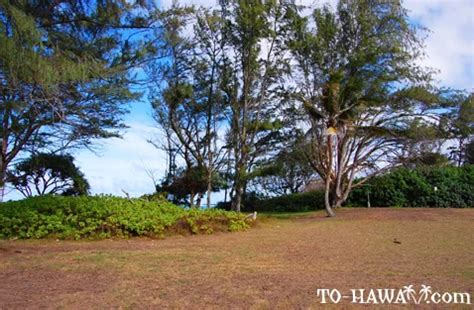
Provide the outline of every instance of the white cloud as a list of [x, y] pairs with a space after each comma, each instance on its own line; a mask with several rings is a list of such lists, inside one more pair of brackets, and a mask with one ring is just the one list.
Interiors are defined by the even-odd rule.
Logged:
[[154, 191], [153, 183], [152, 179], [148, 176], [146, 170], [151, 169], [155, 171], [158, 177], [162, 177], [166, 168], [166, 155], [146, 141], [152, 138], [158, 134], [157, 128], [139, 123], [132, 123], [122, 139], [111, 139], [103, 143], [99, 155], [86, 150], [82, 151], [76, 155], [76, 161], [78, 165], [85, 174], [91, 185], [93, 193], [110, 193], [116, 195], [124, 195], [123, 190], [133, 196], [138, 196], [145, 193], [150, 193]]
[[405, 2], [405, 6], [410, 12], [410, 16], [422, 25], [431, 30], [426, 41], [426, 49], [427, 57], [423, 60], [423, 64], [440, 70], [440, 73], [435, 77], [440, 81], [441, 85], [448, 86], [455, 88], [463, 88], [473, 92], [474, 88], [474, 34], [471, 29], [474, 29], [474, 2], [470, 0], [411, 0]]

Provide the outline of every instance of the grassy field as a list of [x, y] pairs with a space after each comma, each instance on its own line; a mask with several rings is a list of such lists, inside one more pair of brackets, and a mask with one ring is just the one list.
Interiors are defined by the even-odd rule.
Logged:
[[[316, 292], [316, 288], [337, 288], [343, 293], [352, 288], [399, 288], [412, 283], [417, 291], [421, 284], [426, 284], [440, 292], [469, 292], [474, 295], [474, 210], [464, 209], [338, 209], [338, 218], [327, 219], [322, 212], [276, 216], [271, 214], [263, 216], [256, 227], [246, 232], [217, 234], [208, 236], [170, 237], [163, 240], [144, 239], [89, 241], [0, 241], [0, 308], [108, 308], [112, 307], [133, 308], [165, 307], [197, 309], [208, 308], [252, 308], [256, 309], [279, 308], [317, 308], [320, 304]], [[394, 238], [402, 243], [393, 243]]]

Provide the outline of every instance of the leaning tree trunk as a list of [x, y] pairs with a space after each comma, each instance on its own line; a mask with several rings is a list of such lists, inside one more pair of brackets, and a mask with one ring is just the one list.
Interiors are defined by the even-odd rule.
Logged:
[[7, 173], [6, 170], [6, 165], [2, 163], [0, 163], [0, 202], [3, 202], [5, 194], [6, 178]]

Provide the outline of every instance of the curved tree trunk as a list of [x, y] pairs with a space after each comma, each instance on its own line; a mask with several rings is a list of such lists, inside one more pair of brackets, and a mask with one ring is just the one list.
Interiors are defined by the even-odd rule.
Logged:
[[6, 180], [7, 171], [6, 170], [6, 166], [4, 163], [0, 163], [0, 202], [3, 202], [5, 194]]
[[326, 180], [325, 195], [325, 207], [327, 214], [328, 217], [335, 217], [336, 214], [335, 213], [332, 206], [330, 196], [330, 180], [329, 176]]

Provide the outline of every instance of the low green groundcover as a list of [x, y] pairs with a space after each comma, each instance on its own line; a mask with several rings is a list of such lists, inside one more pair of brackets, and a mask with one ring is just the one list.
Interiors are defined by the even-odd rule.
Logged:
[[70, 239], [91, 238], [98, 239], [116, 236], [120, 237], [139, 236], [160, 237], [171, 234], [208, 234], [218, 231], [236, 231], [243, 230], [249, 227], [249, 223], [242, 214], [220, 210], [188, 210], [173, 204], [165, 200], [155, 201], [148, 201], [144, 199], [128, 199], [110, 196], [65, 197], [61, 196], [44, 196], [30, 198], [18, 201], [5, 202], [0, 204], [0, 238], [49, 238]]

